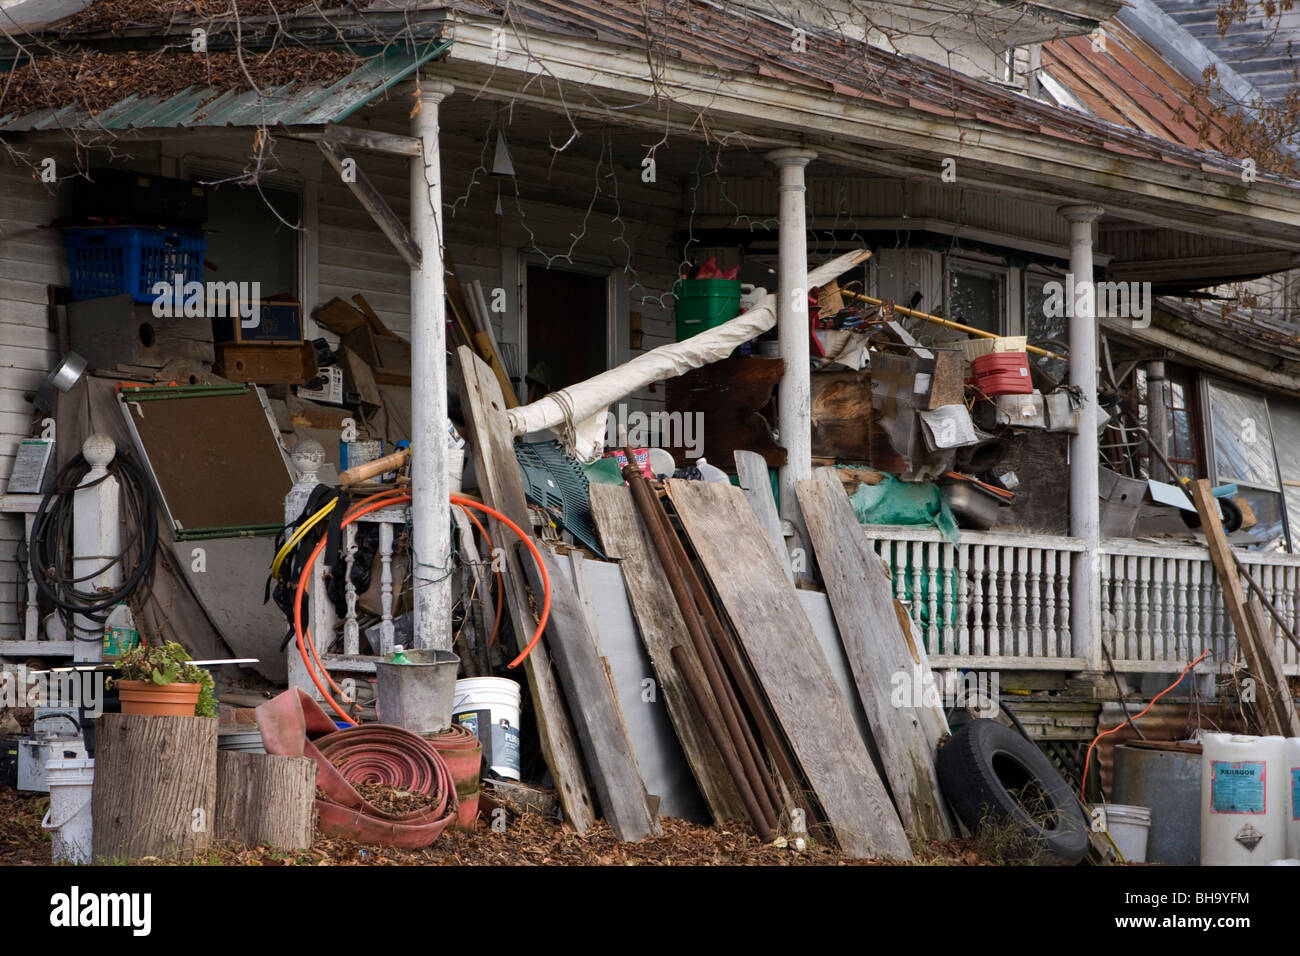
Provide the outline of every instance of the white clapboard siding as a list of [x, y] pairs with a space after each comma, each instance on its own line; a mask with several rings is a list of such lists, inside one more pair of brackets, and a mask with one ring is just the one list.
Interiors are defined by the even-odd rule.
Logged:
[[[31, 170], [18, 167], [8, 157], [0, 160], [0, 492], [7, 484], [18, 440], [28, 436], [34, 410], [23, 394], [36, 388], [56, 359], [56, 338], [47, 331], [46, 284], [68, 281], [59, 232], [45, 228], [57, 215], [57, 203], [49, 188], [32, 177]], [[0, 516], [0, 639], [20, 638], [19, 599], [25, 588], [17, 557], [24, 526], [20, 517]]]

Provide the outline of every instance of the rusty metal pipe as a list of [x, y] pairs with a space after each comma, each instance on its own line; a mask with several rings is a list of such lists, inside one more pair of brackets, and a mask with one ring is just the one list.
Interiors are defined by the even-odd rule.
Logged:
[[[683, 544], [672, 529], [667, 515], [661, 506], [656, 505], [656, 510], [669, 534], [670, 545], [688, 583], [703, 624], [712, 637], [712, 644], [721, 655], [726, 668], [732, 675], [781, 776], [792, 791], [801, 789], [801, 777], [796, 770], [793, 757], [784, 738], [777, 728], [767, 703], [755, 685], [749, 670], [736, 648], [729, 631], [722, 622], [704, 585], [691, 562]], [[779, 796], [772, 798], [778, 807], [781, 801]]]
[[773, 838], [773, 830], [751, 786], [743, 769], [739, 764], [733, 747], [716, 715], [709, 706], [707, 691], [683, 647], [674, 645], [670, 654], [696, 703], [706, 726], [736, 783], [737, 789], [750, 815], [759, 839], [769, 843]]
[[776, 809], [766, 798], [767, 785], [741, 728], [742, 717], [727, 694], [727, 683], [710, 651], [710, 641], [683, 575], [682, 568], [675, 559], [665, 528], [666, 517], [659, 506], [647, 479], [636, 470], [634, 458], [628, 448], [629, 467], [625, 469], [624, 476], [632, 490], [633, 497], [665, 572], [669, 588], [677, 602], [693, 646], [728, 732], [730, 743], [743, 768], [747, 784], [757, 795], [762, 792], [765, 798], [757, 801], [767, 828], [774, 828], [777, 822]]

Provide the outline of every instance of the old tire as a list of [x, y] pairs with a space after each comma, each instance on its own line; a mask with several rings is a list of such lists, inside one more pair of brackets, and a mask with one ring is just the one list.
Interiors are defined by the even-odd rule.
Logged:
[[938, 757], [938, 771], [941, 788], [956, 815], [974, 832], [991, 823], [1008, 824], [1024, 836], [1023, 844], [1005, 849], [1014, 861], [1068, 865], [1080, 862], [1089, 846], [1089, 825], [1072, 790], [1049, 760], [1036, 746], [1014, 731], [992, 719], [974, 719], [955, 733], [943, 746]]

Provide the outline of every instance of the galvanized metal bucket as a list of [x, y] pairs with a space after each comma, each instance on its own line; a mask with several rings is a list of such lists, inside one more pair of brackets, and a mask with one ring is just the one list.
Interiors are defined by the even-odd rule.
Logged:
[[378, 716], [383, 723], [397, 726], [418, 734], [435, 734], [450, 727], [455, 685], [460, 661], [456, 654], [442, 650], [403, 650], [408, 663], [376, 662], [378, 706]]

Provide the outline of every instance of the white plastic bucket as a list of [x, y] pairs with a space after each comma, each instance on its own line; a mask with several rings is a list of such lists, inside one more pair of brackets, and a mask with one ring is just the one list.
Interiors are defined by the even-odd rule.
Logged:
[[490, 769], [503, 777], [520, 780], [519, 714], [521, 694], [518, 682], [500, 678], [469, 678], [456, 681], [453, 702], [453, 721], [467, 728], [478, 737]]
[[1106, 828], [1125, 861], [1131, 863], [1146, 863], [1147, 845], [1151, 822], [1151, 810], [1145, 807], [1129, 805], [1107, 804], [1104, 808]]
[[1267, 866], [1272, 860], [1286, 858], [1287, 823], [1285, 810], [1290, 796], [1284, 738], [1278, 736], [1262, 737], [1216, 733], [1203, 735], [1201, 802], [1201, 865]]
[[91, 860], [93, 835], [91, 802], [94, 776], [94, 759], [59, 759], [46, 761], [45, 768], [50, 790], [50, 807], [42, 822], [42, 827], [51, 831], [53, 859], [55, 863], [87, 863]]

